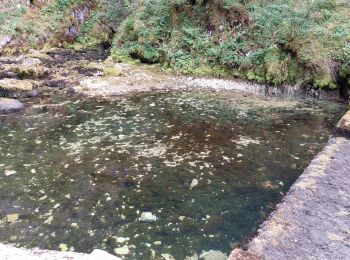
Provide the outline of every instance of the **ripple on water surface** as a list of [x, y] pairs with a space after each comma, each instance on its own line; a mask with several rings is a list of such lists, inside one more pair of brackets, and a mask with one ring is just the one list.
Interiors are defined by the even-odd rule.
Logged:
[[[0, 117], [0, 241], [18, 246], [91, 252], [95, 248], [104, 249], [112, 253], [127, 254], [129, 259], [148, 259], [152, 248], [159, 255], [169, 253], [178, 259], [207, 250], [218, 250], [228, 253], [232, 247], [249, 238], [318, 151], [322, 149], [332, 131], [334, 125], [346, 108], [344, 104], [292, 99], [281, 100], [270, 98], [247, 96], [226, 92], [215, 93], [203, 91], [148, 94], [118, 100], [111, 102], [87, 100], [51, 100], [49, 104], [35, 106], [23, 114]], [[154, 222], [143, 222], [140, 218], [142, 212], [150, 212]]]

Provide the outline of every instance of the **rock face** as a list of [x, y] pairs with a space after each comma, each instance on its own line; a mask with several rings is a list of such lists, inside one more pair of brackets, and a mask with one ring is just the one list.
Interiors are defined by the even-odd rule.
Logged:
[[2, 79], [4, 80], [0, 80], [0, 97], [19, 98], [33, 97], [38, 95], [38, 91], [37, 91], [35, 86], [32, 82], [28, 81], [12, 79]]
[[12, 99], [6, 98], [0, 98], [0, 114], [4, 114], [18, 112], [24, 110], [24, 106], [23, 105], [20, 101]]

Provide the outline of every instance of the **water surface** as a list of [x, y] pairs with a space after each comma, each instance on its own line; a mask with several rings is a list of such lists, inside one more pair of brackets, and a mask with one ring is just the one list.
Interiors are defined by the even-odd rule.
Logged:
[[[232, 247], [241, 243], [252, 236], [258, 226], [272, 210], [314, 156], [324, 146], [336, 123], [346, 108], [345, 104], [323, 101], [258, 97], [227, 92], [194, 91], [148, 94], [120, 99], [115, 101], [81, 100], [68, 100], [56, 97], [44, 100], [22, 114], [0, 117], [0, 242], [19, 246], [59, 250], [60, 244], [65, 244], [69, 250], [90, 253], [95, 247], [114, 253], [114, 249], [127, 245], [130, 252], [128, 259], [148, 259], [152, 248], [158, 256], [167, 252], [179, 260], [196, 252], [218, 250], [228, 253]], [[158, 219], [153, 223], [143, 223], [139, 219], [142, 212], [152, 212]], [[7, 218], [11, 214], [18, 214], [18, 220], [12, 222]]]

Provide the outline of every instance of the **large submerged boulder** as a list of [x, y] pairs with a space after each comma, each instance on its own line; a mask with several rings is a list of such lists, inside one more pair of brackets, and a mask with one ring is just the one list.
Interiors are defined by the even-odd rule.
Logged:
[[8, 79], [3, 79], [1, 80], [0, 81], [0, 97], [19, 98], [33, 97], [38, 95], [38, 92], [35, 84], [29, 81], [24, 80]]
[[6, 98], [0, 98], [0, 114], [5, 114], [17, 112], [24, 110], [24, 106], [23, 105], [20, 101], [12, 99]]

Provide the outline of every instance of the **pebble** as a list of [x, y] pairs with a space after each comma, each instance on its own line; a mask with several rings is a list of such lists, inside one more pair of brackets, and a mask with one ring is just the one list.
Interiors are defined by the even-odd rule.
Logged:
[[185, 216], [180, 216], [178, 217], [180, 221], [183, 221], [185, 218]]
[[4, 176], [9, 176], [17, 173], [15, 172], [17, 171], [11, 170], [5, 170], [4, 174], [6, 175]]
[[78, 228], [78, 224], [76, 223], [71, 223], [71, 227], [76, 228]]
[[191, 189], [197, 186], [198, 184], [198, 180], [197, 179], [193, 179], [191, 183]]
[[7, 222], [11, 222], [12, 223], [18, 220], [19, 218], [19, 214], [10, 214], [6, 216], [6, 218]]
[[116, 239], [115, 239], [117, 243], [123, 243], [129, 240], [129, 238], [120, 237], [116, 237]]
[[118, 255], [127, 255], [131, 252], [130, 251], [127, 245], [125, 245], [125, 246], [117, 248], [114, 249], [114, 253]]
[[150, 212], [142, 212], [141, 215], [140, 219], [142, 223], [143, 222], [149, 222], [147, 223], [155, 222], [157, 219], [157, 217]]

